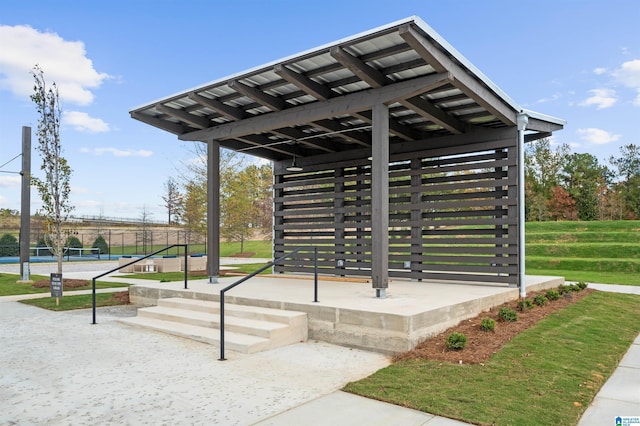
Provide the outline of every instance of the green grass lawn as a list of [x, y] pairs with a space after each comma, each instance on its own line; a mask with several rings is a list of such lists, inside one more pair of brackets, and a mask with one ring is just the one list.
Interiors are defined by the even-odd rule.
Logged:
[[461, 365], [423, 360], [397, 362], [365, 379], [347, 385], [344, 390], [349, 392], [442, 416], [482, 425], [575, 425], [597, 392], [614, 370], [640, 330], [640, 296], [599, 292], [595, 292], [572, 305], [551, 315], [513, 339], [483, 365]]
[[[54, 311], [61, 311], [92, 308], [92, 294], [82, 295], [64, 296], [59, 299], [59, 305], [56, 304], [56, 298], [50, 297], [24, 300], [20, 301], [22, 303]], [[96, 306], [99, 307], [120, 305], [123, 303], [120, 299], [113, 297], [113, 294], [109, 293], [98, 293], [96, 296]]]
[[[16, 274], [12, 274], [0, 273], [0, 296], [4, 296], [25, 294], [46, 293], [50, 292], [50, 288], [36, 288], [29, 284], [17, 283], [16, 281], [20, 279], [20, 276]], [[96, 281], [96, 288], [128, 287], [130, 284], [116, 283], [110, 282]], [[51, 277], [38, 275], [31, 275], [30, 277], [32, 281], [45, 280], [49, 280]], [[64, 291], [85, 290], [90, 290], [92, 286], [90, 279], [87, 286], [70, 289], [64, 289]]]
[[584, 281], [589, 282], [634, 285], [640, 285], [640, 221], [613, 221], [573, 222], [565, 221], [563, 222], [530, 222], [526, 224], [526, 273], [530, 275], [551, 275], [562, 276], [571, 281]]
[[[257, 240], [245, 241], [241, 252], [239, 242], [234, 242], [220, 241], [220, 256], [227, 257], [242, 253], [253, 253], [252, 257], [259, 258], [271, 258], [272, 254], [272, 240]], [[130, 246], [119, 246], [111, 248], [113, 256], [128, 255], [138, 255], [142, 254], [142, 247]], [[189, 244], [188, 249], [189, 253], [206, 253], [206, 246], [203, 244]], [[184, 252], [182, 247], [175, 247], [166, 252], [160, 253], [160, 255], [176, 255], [183, 256]], [[154, 244], [153, 247], [147, 247], [148, 254], [166, 247], [161, 244]]]

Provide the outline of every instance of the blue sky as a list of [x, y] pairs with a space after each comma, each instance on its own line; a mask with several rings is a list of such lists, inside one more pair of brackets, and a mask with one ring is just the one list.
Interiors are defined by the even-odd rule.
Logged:
[[[128, 110], [202, 84], [413, 15], [419, 16], [521, 106], [567, 120], [566, 128], [554, 135], [553, 144], [568, 143], [574, 152], [589, 152], [605, 164], [611, 155], [618, 156], [622, 144], [640, 144], [640, 0], [539, 0], [532, 2], [459, 0], [455, 2], [399, 0], [394, 2], [375, 0], [327, 0], [320, 2], [273, 0], [251, 1], [157, 0], [65, 1], [33, 0], [26, 2], [3, 2], [0, 6], [0, 166], [21, 152], [21, 126], [31, 126], [35, 137], [38, 118], [29, 97], [34, 82], [29, 72], [36, 63], [44, 69], [46, 79], [59, 85], [65, 115], [61, 132], [64, 155], [73, 169], [71, 202], [77, 214], [140, 218], [144, 209], [155, 220], [166, 220], [167, 213], [162, 204], [163, 186], [170, 176], [177, 177], [192, 155], [191, 143], [178, 141], [176, 137], [129, 118]], [[20, 209], [20, 180], [17, 174], [0, 173], [0, 208]], [[19, 158], [0, 169], [4, 171], [20, 171]], [[38, 175], [41, 157], [32, 153], [32, 170]], [[32, 213], [41, 205], [36, 190], [32, 189]]]

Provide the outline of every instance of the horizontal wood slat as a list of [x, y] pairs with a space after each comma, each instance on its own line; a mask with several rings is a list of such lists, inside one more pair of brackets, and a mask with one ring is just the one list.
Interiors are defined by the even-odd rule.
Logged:
[[[391, 153], [389, 168], [389, 277], [401, 277], [424, 280], [453, 280], [510, 283], [516, 283], [518, 270], [516, 141], [508, 138], [461, 146], [429, 148], [403, 152], [404, 146]], [[317, 246], [319, 268], [322, 274], [349, 276], [370, 276], [372, 255], [371, 222], [371, 163], [358, 158], [351, 166], [333, 155], [336, 161], [314, 165], [303, 172], [277, 174], [274, 183], [274, 254], [278, 256], [304, 246]], [[274, 268], [278, 272], [313, 272], [313, 252], [301, 252]]]

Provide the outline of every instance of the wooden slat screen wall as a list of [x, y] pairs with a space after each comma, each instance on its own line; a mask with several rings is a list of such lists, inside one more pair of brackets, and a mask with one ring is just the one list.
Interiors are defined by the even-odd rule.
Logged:
[[[517, 141], [510, 139], [491, 142], [395, 154], [390, 157], [389, 277], [510, 283], [517, 284]], [[278, 257], [301, 246], [317, 246], [319, 255], [318, 265], [321, 273], [343, 276], [370, 276], [371, 260], [371, 191], [370, 161], [363, 159], [344, 164], [337, 161], [299, 173], [276, 175], [274, 199], [274, 255]], [[312, 252], [300, 254], [283, 265], [275, 267], [277, 272], [313, 272]]]

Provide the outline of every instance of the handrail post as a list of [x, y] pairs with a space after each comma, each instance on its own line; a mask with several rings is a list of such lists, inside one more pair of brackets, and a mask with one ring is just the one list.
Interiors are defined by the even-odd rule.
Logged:
[[[124, 267], [129, 266], [141, 261], [149, 258], [157, 254], [162, 252], [167, 251], [173, 247], [182, 246], [181, 244], [173, 244], [162, 249], [155, 251], [152, 253], [144, 256], [128, 263], [117, 267], [96, 276], [92, 278], [92, 304], [93, 320], [92, 324], [96, 324], [96, 279], [102, 277], [111, 273], [119, 270]], [[187, 246], [185, 243], [185, 289], [187, 289], [186, 254], [187, 250]]]
[[186, 244], [184, 244], [184, 258], [185, 256], [184, 263], [184, 289], [187, 289], [188, 272], [187, 263], [187, 259], [188, 245]]
[[224, 310], [224, 289], [220, 293], [220, 356], [219, 361], [223, 361], [226, 360], [225, 355], [225, 341], [224, 334], [225, 324], [224, 319], [225, 315]]
[[314, 303], [318, 303], [318, 264], [317, 251], [317, 247], [314, 247]]
[[[224, 295], [226, 291], [231, 289], [259, 274], [270, 267], [298, 252], [304, 249], [308, 249], [311, 247], [299, 247], [291, 252], [280, 257], [274, 260], [265, 266], [242, 278], [221, 290], [219, 294], [220, 314], [220, 356], [219, 361], [223, 361], [227, 359], [224, 356]], [[317, 247], [314, 247], [314, 302], [318, 302], [317, 297], [318, 289], [317, 254]]]
[[96, 278], [93, 278], [92, 281], [92, 324], [96, 324]]

